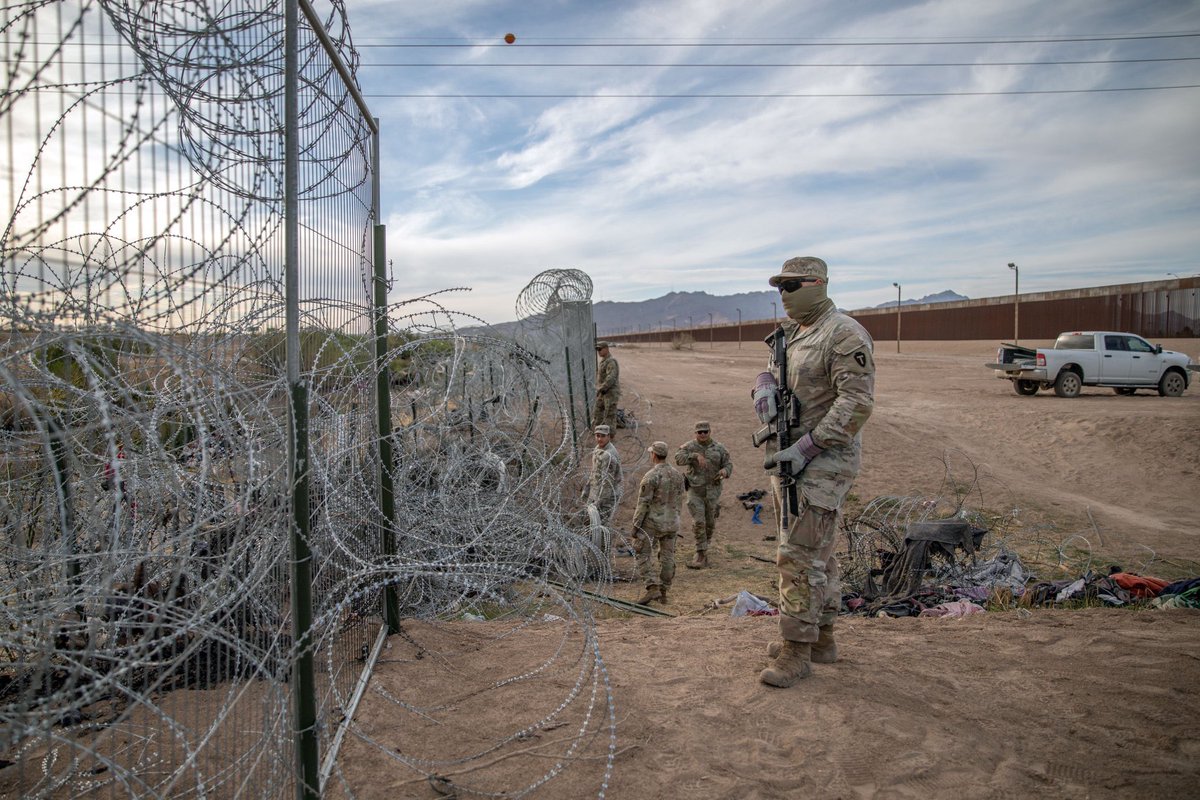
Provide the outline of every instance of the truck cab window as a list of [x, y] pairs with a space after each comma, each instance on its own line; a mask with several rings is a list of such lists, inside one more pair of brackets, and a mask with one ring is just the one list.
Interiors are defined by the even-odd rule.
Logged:
[[1126, 337], [1126, 342], [1129, 350], [1141, 353], [1154, 353], [1155, 349], [1150, 344], [1139, 338], [1135, 337]]

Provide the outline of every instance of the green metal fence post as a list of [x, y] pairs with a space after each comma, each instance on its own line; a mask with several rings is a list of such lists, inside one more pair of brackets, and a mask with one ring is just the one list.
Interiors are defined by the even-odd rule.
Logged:
[[300, 800], [317, 800], [320, 795], [320, 769], [316, 723], [316, 698], [311, 635], [312, 617], [312, 557], [309, 545], [310, 528], [308, 442], [308, 391], [300, 376], [299, 298], [299, 0], [285, 0], [284, 54], [285, 58], [284, 124], [285, 176], [284, 204], [285, 250], [285, 308], [287, 355], [287, 377], [290, 390], [289, 439], [289, 479], [293, 513], [291, 543], [292, 574], [291, 605], [295, 659], [291, 669], [294, 714], [293, 727], [296, 750], [296, 797]]
[[[376, 225], [374, 229], [375, 278], [374, 282], [375, 338], [377, 374], [378, 453], [380, 461], [380, 499], [382, 534], [381, 555], [387, 557], [396, 555], [395, 514], [395, 501], [393, 475], [392, 426], [390, 407], [390, 372], [387, 360], [388, 342], [386, 264], [386, 226]], [[388, 583], [384, 590], [384, 616], [389, 633], [400, 632], [398, 599], [394, 584]]]
[[572, 449], [575, 453], [578, 443], [578, 434], [576, 426], [575, 415], [573, 391], [573, 385], [570, 361], [570, 351], [568, 346], [565, 350], [565, 360], [567, 383], [569, 416], [571, 433]]
[[[586, 430], [591, 432], [593, 425], [593, 421], [591, 415], [591, 405], [588, 400], [585, 390], [581, 399], [582, 400], [586, 424]], [[585, 360], [581, 358], [580, 370], [581, 380], [584, 384], [586, 390], [586, 384], [587, 366]]]
[[[379, 146], [380, 139], [378, 118], [372, 118], [374, 122], [372, 141], [372, 209], [376, 224], [373, 233], [374, 275], [374, 302], [377, 369], [377, 406], [379, 437], [380, 481], [379, 486], [383, 533], [381, 547], [383, 557], [394, 556], [396, 552], [395, 519], [394, 462], [392, 431], [390, 364], [387, 359], [388, 345], [386, 226], [377, 223], [381, 218], [381, 184]], [[388, 632], [396, 633], [400, 631], [398, 598], [394, 584], [388, 583], [384, 589], [384, 617]], [[415, 423], [415, 400], [412, 417]]]

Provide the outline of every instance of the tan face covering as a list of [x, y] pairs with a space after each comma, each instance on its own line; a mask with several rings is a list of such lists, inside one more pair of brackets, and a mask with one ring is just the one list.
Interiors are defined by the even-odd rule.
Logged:
[[823, 284], [802, 287], [793, 292], [781, 291], [781, 300], [786, 313], [790, 318], [803, 325], [811, 325], [834, 304], [827, 298], [827, 286]]

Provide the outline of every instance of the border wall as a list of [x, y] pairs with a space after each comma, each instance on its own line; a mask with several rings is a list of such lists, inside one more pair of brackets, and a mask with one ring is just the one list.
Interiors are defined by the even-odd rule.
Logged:
[[[1200, 337], [1200, 276], [1106, 286], [975, 299], [956, 302], [908, 305], [880, 308], [855, 310], [847, 312], [864, 326], [876, 341], [896, 341], [898, 321], [902, 340], [980, 340], [1053, 339], [1064, 330], [1113, 330], [1134, 333], [1150, 339]], [[690, 334], [698, 347], [717, 342], [760, 341], [776, 326], [773, 320], [628, 334], [604, 335], [607, 340], [621, 342], [670, 342], [676, 335]]]

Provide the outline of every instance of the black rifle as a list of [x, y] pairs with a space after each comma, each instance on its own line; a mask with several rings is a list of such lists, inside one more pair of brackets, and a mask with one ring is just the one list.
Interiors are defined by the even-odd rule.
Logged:
[[[790, 431], [799, 425], [800, 409], [798, 401], [788, 384], [787, 355], [787, 335], [781, 325], [763, 340], [771, 350], [771, 364], [777, 378], [776, 401], [777, 414], [773, 421], [753, 434], [752, 441], [756, 448], [772, 438], [776, 439], [779, 452], [792, 445]], [[791, 473], [791, 464], [786, 461], [778, 461], [780, 489], [784, 495], [781, 512], [781, 535], [786, 536], [789, 510], [794, 517], [799, 514], [798, 498], [795, 478]]]

